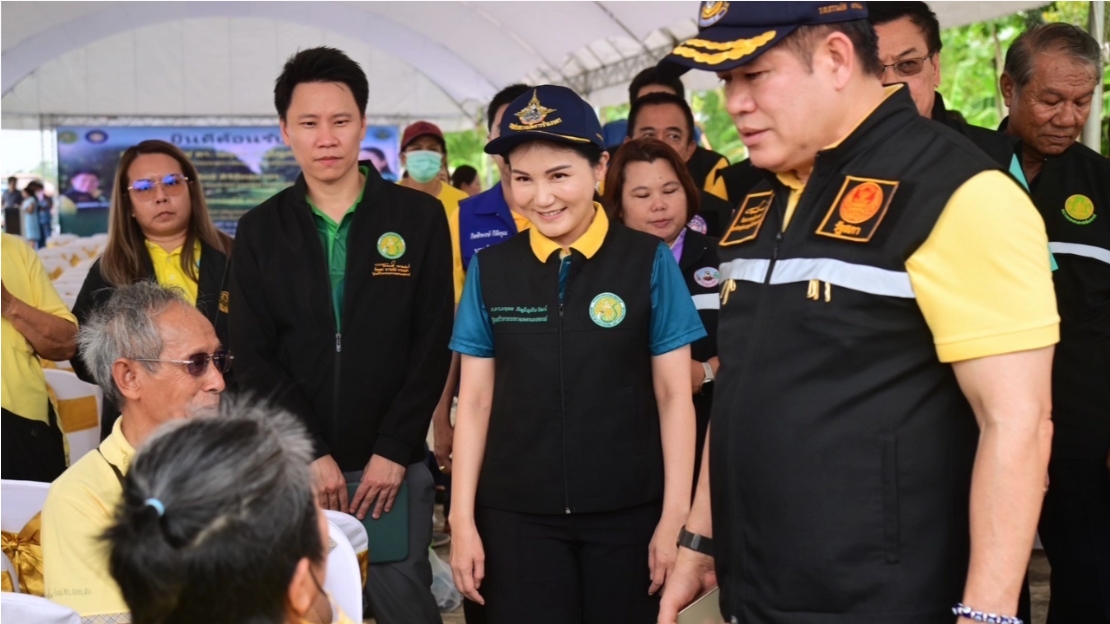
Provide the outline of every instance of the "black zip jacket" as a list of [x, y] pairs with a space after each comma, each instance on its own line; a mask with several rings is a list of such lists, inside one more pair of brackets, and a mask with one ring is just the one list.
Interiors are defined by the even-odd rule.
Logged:
[[972, 125], [951, 117], [940, 93], [936, 93], [933, 107], [930, 118], [958, 132], [970, 140], [996, 162], [1003, 171], [1009, 173], [1011, 163], [1018, 145], [1018, 140], [1000, 132]]
[[[314, 438], [316, 457], [330, 454], [344, 471], [362, 470], [374, 453], [404, 466], [420, 460], [431, 416], [445, 384], [450, 360], [448, 345], [453, 319], [452, 255], [446, 217], [442, 204], [431, 196], [387, 182], [370, 166], [363, 196], [350, 225], [340, 334], [336, 327], [326, 256], [306, 198], [307, 187], [303, 175], [290, 187], [248, 212], [239, 222], [230, 282], [230, 330], [238, 381], [244, 390], [272, 399], [302, 420]], [[404, 242], [401, 255], [390, 258], [398, 249], [382, 245], [385, 234], [397, 234]]]
[[[201, 252], [196, 307], [213, 325], [222, 345], [228, 346], [227, 314], [219, 307], [221, 295], [227, 289], [228, 267], [228, 256], [200, 240]], [[104, 306], [117, 287], [103, 277], [100, 270], [101, 261], [99, 257], [90, 269], [72, 310], [80, 326], [84, 325], [93, 313]], [[102, 401], [101, 440], [110, 435], [116, 416], [120, 414], [119, 407], [106, 398]], [[82, 355], [79, 351], [71, 361], [74, 371], [80, 379], [90, 383], [97, 383], [83, 361]], [[148, 253], [143, 254], [145, 279], [154, 281], [156, 277], [152, 262]], [[225, 376], [225, 385], [231, 386], [230, 376]]]
[[[718, 354], [717, 330], [719, 307], [719, 257], [717, 251], [718, 240], [687, 229], [679, 265], [701, 321], [707, 333], [706, 337], [691, 343], [691, 356], [696, 361], [705, 362]], [[696, 438], [695, 485], [699, 472], [704, 443], [711, 415], [713, 383], [704, 387], [704, 392], [693, 396], [696, 418]]]

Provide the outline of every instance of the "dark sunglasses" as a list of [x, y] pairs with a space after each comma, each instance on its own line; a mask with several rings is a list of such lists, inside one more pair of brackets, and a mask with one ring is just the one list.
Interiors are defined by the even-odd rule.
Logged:
[[919, 74], [923, 69], [925, 61], [931, 58], [934, 54], [930, 54], [919, 58], [905, 59], [892, 64], [882, 65], [884, 75], [888, 69], [893, 69], [898, 76], [905, 77], [909, 77]]
[[168, 196], [177, 196], [182, 194], [187, 187], [189, 180], [186, 176], [179, 174], [168, 174], [160, 180], [142, 179], [134, 180], [127, 190], [131, 191], [135, 198], [142, 201], [149, 201], [154, 199], [157, 187], [161, 186], [164, 192]]
[[227, 350], [221, 350], [210, 354], [206, 353], [196, 353], [183, 360], [144, 359], [132, 358], [136, 362], [156, 362], [169, 363], [184, 366], [188, 374], [195, 377], [199, 377], [205, 374], [210, 361], [220, 373], [225, 374], [230, 371], [234, 356]]

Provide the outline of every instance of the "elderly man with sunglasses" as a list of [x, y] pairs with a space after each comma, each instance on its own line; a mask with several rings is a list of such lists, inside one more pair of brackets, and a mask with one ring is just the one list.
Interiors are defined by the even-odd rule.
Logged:
[[97, 449], [76, 462], [52, 484], [42, 514], [42, 540], [46, 597], [77, 611], [85, 622], [129, 621], [126, 604], [109, 573], [107, 552], [100, 538], [111, 522], [122, 493], [121, 482], [136, 450], [164, 423], [216, 408], [233, 356], [222, 348], [211, 323], [175, 289], [168, 289], [147, 280], [118, 288], [103, 307], [82, 326], [78, 337], [84, 362], [104, 392], [122, 411], [110, 434]]

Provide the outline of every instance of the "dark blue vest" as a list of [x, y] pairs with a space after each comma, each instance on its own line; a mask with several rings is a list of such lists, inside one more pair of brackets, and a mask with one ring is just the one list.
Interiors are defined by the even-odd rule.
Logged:
[[510, 209], [504, 197], [501, 185], [497, 184], [488, 190], [460, 202], [459, 217], [459, 230], [461, 258], [464, 269], [468, 267], [471, 259], [476, 252], [487, 247], [505, 240], [517, 234], [517, 228]]

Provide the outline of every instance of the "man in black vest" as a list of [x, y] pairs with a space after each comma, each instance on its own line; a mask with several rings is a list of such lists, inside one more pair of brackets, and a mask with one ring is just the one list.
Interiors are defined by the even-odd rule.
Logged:
[[667, 624], [706, 587], [719, 581], [721, 615], [728, 621], [749, 624], [829, 624], [858, 621], [927, 624], [974, 621], [1012, 622], [1042, 500], [1050, 442], [1050, 374], [1058, 327], [1043, 223], [1022, 189], [971, 142], [922, 118], [904, 85], [883, 87], [877, 40], [863, 3], [712, 3], [702, 4], [699, 36], [678, 46], [660, 66], [714, 70], [724, 81], [727, 108], [764, 179], [743, 200], [720, 245], [721, 303], [718, 337], [721, 366], [702, 473], [673, 576], [668, 578], [659, 621]]
[[1024, 181], [1016, 155], [1016, 139], [988, 129], [974, 126], [952, 116], [946, 108], [943, 98], [936, 90], [941, 81], [941, 44], [939, 20], [925, 2], [875, 2], [868, 6], [869, 18], [879, 38], [879, 56], [883, 66], [883, 84], [905, 83], [921, 115], [943, 124], [963, 134], [985, 152], [1004, 169]]
[[1048, 623], [1077, 622], [1110, 623], [1110, 477], [1106, 464], [1110, 443], [1110, 218], [1103, 213], [1110, 210], [1110, 161], [1077, 141], [1088, 117], [1095, 87], [1102, 74], [1099, 46], [1090, 35], [1068, 24], [1051, 24], [1032, 29], [1018, 38], [1009, 49], [1000, 83], [1010, 116], [1001, 125], [1006, 133], [1021, 140], [1021, 161], [1034, 201], [1046, 225], [1050, 247], [1059, 265], [1054, 278], [1061, 324], [1061, 340], [1056, 351], [1053, 369], [1053, 418], [1055, 431], [1049, 468], [1050, 484], [1038, 530], [1052, 569]]

